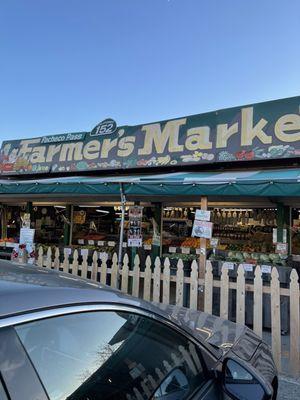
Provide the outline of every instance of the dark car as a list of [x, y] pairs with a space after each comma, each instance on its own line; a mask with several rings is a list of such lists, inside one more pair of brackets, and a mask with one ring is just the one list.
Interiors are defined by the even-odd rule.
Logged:
[[126, 400], [233, 399], [256, 400], [275, 399], [277, 390], [277, 374], [269, 347], [248, 328], [198, 311], [167, 305], [149, 303], [93, 282], [55, 271], [0, 261], [0, 400]]

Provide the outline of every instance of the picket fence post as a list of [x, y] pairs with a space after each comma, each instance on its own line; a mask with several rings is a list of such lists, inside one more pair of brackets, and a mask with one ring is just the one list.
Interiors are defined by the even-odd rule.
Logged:
[[83, 255], [82, 253], [82, 258], [81, 271], [81, 275], [83, 278], [87, 278], [88, 266], [87, 257], [88, 259], [88, 253], [87, 255], [85, 251]]
[[178, 306], [182, 306], [183, 304], [183, 290], [184, 278], [183, 261], [180, 259], [179, 258], [177, 265], [176, 284], [176, 305]]
[[127, 294], [128, 292], [128, 283], [129, 265], [129, 258], [127, 253], [125, 253], [123, 260], [122, 274], [121, 285], [121, 290], [122, 292]]
[[54, 268], [55, 270], [59, 270], [60, 266], [60, 252], [58, 247], [55, 248], [54, 256], [55, 254], [54, 259]]
[[101, 265], [100, 280], [101, 284], [106, 285], [107, 279], [107, 269], [108, 253], [105, 253], [101, 258]]
[[272, 344], [272, 348], [274, 360], [277, 367], [280, 372], [281, 370], [281, 331], [280, 308], [280, 287], [279, 276], [277, 268], [273, 268], [271, 274], [271, 324]]
[[226, 268], [222, 268], [221, 279], [220, 300], [220, 317], [224, 319], [228, 319], [228, 308], [229, 300], [228, 302], [229, 296], [229, 280], [228, 269]]
[[190, 308], [196, 310], [197, 310], [198, 304], [198, 264], [196, 260], [193, 260], [191, 268], [190, 281]]
[[153, 301], [155, 302], [159, 302], [160, 300], [160, 282], [161, 266], [161, 262], [159, 257], [156, 257], [153, 277]]
[[299, 376], [300, 372], [299, 338], [300, 334], [300, 325], [299, 302], [299, 297], [300, 293], [299, 289], [298, 276], [296, 269], [292, 269], [290, 276], [290, 359], [291, 371], [292, 375], [296, 377]]
[[263, 287], [262, 276], [261, 268], [258, 264], [255, 269], [254, 286], [254, 296], [253, 317], [253, 328], [254, 332], [259, 336], [262, 337], [262, 320], [263, 300], [263, 296], [262, 291]]
[[91, 280], [98, 282], [97, 281], [98, 265], [98, 255], [97, 251], [94, 251], [93, 254], [92, 261], [92, 265]]
[[237, 276], [236, 291], [236, 320], [238, 324], [244, 325], [245, 323], [245, 273], [244, 268], [242, 264], [240, 264], [238, 268]]
[[43, 266], [44, 256], [44, 254], [42, 246], [40, 246], [38, 252], [38, 258], [37, 263], [40, 268], [44, 267]]
[[65, 248], [64, 251], [63, 269], [64, 274], [69, 272], [69, 266], [70, 268], [69, 261], [69, 256], [68, 249]]
[[162, 300], [163, 304], [169, 304], [170, 302], [170, 262], [169, 258], [166, 258], [164, 262], [163, 275], [163, 296]]
[[133, 278], [133, 282], [132, 295], [136, 297], [139, 297], [139, 293], [140, 277], [140, 259], [138, 255], [139, 254], [136, 254], [134, 259]]
[[118, 284], [118, 267], [119, 269], [118, 261], [118, 257], [116, 253], [114, 253], [113, 256], [112, 260], [111, 277], [111, 287], [116, 288], [117, 288]]
[[207, 261], [206, 266], [205, 280], [204, 291], [205, 289], [204, 296], [204, 311], [207, 313], [212, 314], [213, 291], [213, 280], [212, 265], [211, 261]]
[[72, 274], [78, 276], [78, 251], [79, 250], [75, 249], [73, 255], [72, 272]]
[[144, 284], [143, 299], [147, 301], [150, 301], [151, 295], [151, 280], [152, 276], [151, 265], [151, 259], [149, 255], [148, 255], [146, 259], [145, 265], [144, 276]]

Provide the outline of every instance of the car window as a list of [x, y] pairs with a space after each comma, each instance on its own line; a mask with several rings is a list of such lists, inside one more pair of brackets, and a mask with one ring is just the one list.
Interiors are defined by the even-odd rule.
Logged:
[[8, 398], [6, 394], [5, 390], [1, 381], [1, 376], [0, 378], [0, 400], [8, 400]]
[[48, 393], [50, 400], [99, 400], [135, 400], [158, 400], [186, 399], [203, 384], [205, 379], [200, 350], [183, 335], [161, 323], [146, 317], [126, 312], [100, 311], [62, 316], [28, 323], [15, 328], [35, 367]]

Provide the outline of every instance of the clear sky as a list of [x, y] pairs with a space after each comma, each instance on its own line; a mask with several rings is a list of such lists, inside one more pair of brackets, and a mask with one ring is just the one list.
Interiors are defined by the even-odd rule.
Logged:
[[119, 125], [132, 125], [204, 112], [211, 110], [300, 94], [300, 0], [15, 0], [0, 0], [0, 140], [39, 136], [50, 134], [91, 130], [96, 124], [107, 117], [113, 117]]

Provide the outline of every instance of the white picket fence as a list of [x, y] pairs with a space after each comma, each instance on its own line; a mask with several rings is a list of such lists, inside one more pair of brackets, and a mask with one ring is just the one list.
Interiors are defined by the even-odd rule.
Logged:
[[292, 270], [290, 277], [290, 283], [289, 288], [281, 288], [277, 268], [272, 268], [270, 285], [263, 285], [261, 268], [257, 266], [255, 270], [254, 284], [246, 283], [244, 269], [241, 265], [238, 267], [236, 283], [229, 280], [228, 269], [222, 269], [221, 280], [214, 280], [211, 262], [207, 261], [205, 279], [198, 279], [198, 265], [197, 261], [192, 261], [190, 276], [184, 276], [184, 268], [182, 260], [178, 260], [176, 275], [171, 275], [170, 262], [168, 258], [164, 259], [163, 266], [158, 256], [153, 266], [149, 255], [146, 260], [145, 265], [141, 268], [139, 256], [135, 256], [133, 269], [129, 269], [129, 260], [126, 253], [123, 259], [122, 269], [118, 267], [117, 253], [113, 255], [110, 269], [108, 265], [108, 256], [104, 255], [99, 263], [99, 255], [96, 251], [93, 253], [91, 266], [88, 262], [88, 254], [83, 254], [81, 264], [79, 264], [79, 255], [76, 249], [72, 255], [72, 263], [69, 262], [69, 249], [65, 249], [62, 264], [60, 260], [60, 253], [58, 247], [53, 251], [49, 247], [46, 255], [40, 247], [37, 262], [38, 266], [58, 270], [105, 284], [109, 284], [112, 288], [119, 288], [122, 292], [151, 301], [182, 306], [184, 302], [184, 285], [189, 285], [189, 297], [188, 306], [192, 309], [198, 309], [200, 296], [204, 301], [203, 311], [211, 314], [213, 310], [213, 288], [220, 288], [220, 316], [227, 320], [229, 315], [229, 290], [236, 291], [236, 323], [245, 324], [245, 298], [246, 292], [254, 292], [253, 315], [253, 331], [262, 338], [263, 326], [263, 294], [269, 294], [271, 298], [271, 326], [272, 348], [273, 354], [277, 367], [281, 371], [282, 350], [281, 335], [280, 300], [282, 296], [288, 296], [290, 300], [290, 324], [289, 373], [296, 377], [300, 376], [300, 317], [299, 304], [300, 294], [297, 270]]

